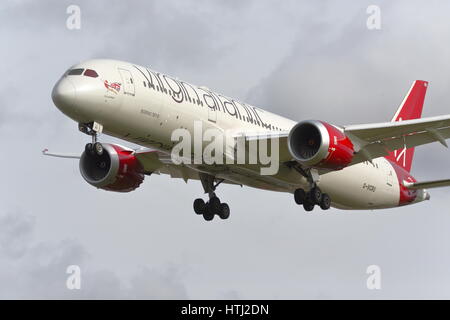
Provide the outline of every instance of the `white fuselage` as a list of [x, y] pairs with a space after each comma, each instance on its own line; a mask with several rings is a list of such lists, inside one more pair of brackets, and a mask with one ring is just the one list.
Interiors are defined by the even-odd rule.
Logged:
[[[55, 87], [58, 94], [67, 98], [57, 106], [67, 115], [78, 122], [96, 122], [102, 124], [105, 133], [130, 142], [169, 153], [175, 143], [170, 138], [174, 129], [183, 128], [193, 133], [193, 121], [201, 121], [204, 129], [215, 128], [223, 131], [232, 130], [243, 132], [268, 132], [289, 131], [297, 122], [215, 93], [204, 87], [199, 87], [137, 65], [113, 60], [91, 60], [71, 67], [96, 70], [98, 77], [90, 77], [78, 75], [64, 75]], [[372, 163], [366, 162], [321, 175], [318, 184], [322, 190], [330, 195], [334, 207], [345, 209], [367, 209], [386, 208], [398, 206], [400, 201], [400, 188], [396, 172], [390, 162], [384, 158], [377, 158]], [[307, 188], [308, 184], [305, 178], [294, 170], [281, 165], [277, 174], [270, 176], [262, 176], [253, 167], [234, 165], [225, 170], [219, 166], [198, 166], [194, 169], [206, 172], [234, 183], [264, 189], [291, 193], [298, 188]], [[120, 90], [114, 89], [114, 83], [120, 83]], [[418, 197], [417, 201], [423, 200]]]

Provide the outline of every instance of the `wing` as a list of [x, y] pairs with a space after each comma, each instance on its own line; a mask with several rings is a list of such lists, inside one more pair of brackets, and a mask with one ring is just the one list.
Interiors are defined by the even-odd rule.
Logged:
[[288, 146], [287, 140], [288, 140], [289, 131], [282, 131], [280, 132], [247, 132], [241, 133], [234, 135], [236, 143], [241, 138], [243, 138], [245, 142], [245, 148], [246, 152], [252, 149], [251, 144], [253, 142], [259, 141], [259, 143], [266, 143], [268, 153], [271, 154], [271, 148], [273, 141], [277, 141], [279, 149], [279, 163], [287, 162], [292, 160], [292, 156], [289, 151]]
[[344, 133], [350, 138], [355, 146], [355, 156], [352, 162], [354, 164], [368, 160], [388, 155], [392, 151], [400, 149], [413, 147], [438, 141], [447, 148], [446, 139], [450, 138], [450, 114], [445, 116], [431, 117], [412, 120], [407, 120], [399, 122], [391, 122], [368, 124], [344, 126]]
[[172, 162], [170, 154], [167, 154], [160, 151], [148, 148], [143, 148], [135, 150], [134, 154], [138, 160], [144, 168], [145, 172], [150, 172], [158, 174], [168, 174], [172, 178], [181, 178], [185, 181], [191, 179], [198, 180], [199, 178], [198, 172], [186, 166], [182, 165], [176, 165]]
[[[355, 147], [355, 155], [351, 164], [352, 165], [365, 161], [389, 155], [389, 152], [401, 149], [414, 147], [434, 142], [439, 142], [447, 148], [446, 139], [450, 138], [450, 115], [447, 115], [395, 122], [390, 122], [367, 124], [351, 125], [343, 127], [344, 132], [351, 140]], [[247, 144], [251, 141], [260, 140], [268, 140], [276, 138], [279, 140], [280, 156], [280, 162], [286, 162], [292, 160], [287, 144], [287, 140], [289, 132], [282, 132], [278, 133], [267, 133], [243, 134]], [[240, 137], [237, 134], [235, 138]]]
[[405, 181], [404, 180], [403, 185], [409, 189], [413, 190], [434, 188], [450, 186], [450, 179], [446, 179], [444, 180], [427, 181], [423, 182], [409, 182]]
[[[181, 165], [175, 165], [171, 160], [170, 154], [166, 154], [157, 150], [146, 148], [142, 148], [135, 150], [132, 149], [136, 157], [143, 167], [145, 172], [159, 174], [168, 174], [172, 178], [181, 178], [185, 181], [191, 179], [198, 180], [199, 178], [198, 172], [188, 167]], [[80, 159], [82, 156], [75, 154], [66, 154], [49, 152], [48, 148], [41, 151], [43, 155], [52, 157], [74, 159]], [[128, 149], [128, 148], [122, 146], [123, 148]]]

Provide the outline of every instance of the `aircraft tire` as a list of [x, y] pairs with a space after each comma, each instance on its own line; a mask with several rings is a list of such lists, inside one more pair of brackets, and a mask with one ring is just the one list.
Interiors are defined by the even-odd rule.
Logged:
[[205, 212], [206, 208], [206, 204], [204, 200], [200, 198], [196, 199], [195, 198], [193, 205], [194, 211], [197, 215], [201, 215]]
[[227, 203], [221, 203], [221, 208], [219, 215], [220, 218], [224, 220], [229, 218], [230, 214], [230, 209]]
[[91, 143], [87, 143], [85, 146], [85, 151], [86, 155], [91, 155], [93, 151], [93, 144]]
[[203, 216], [204, 220], [209, 221], [213, 220], [213, 219], [215, 215], [210, 209], [211, 209], [209, 203], [207, 203], [206, 208], [205, 212], [204, 210]]
[[221, 203], [219, 198], [215, 196], [211, 198], [210, 197], [208, 208], [209, 212], [210, 210], [212, 214], [216, 214], [219, 215], [221, 211]]
[[306, 197], [306, 193], [303, 189], [299, 188], [300, 189], [296, 189], [294, 193], [294, 199], [297, 204], [300, 205], [304, 203]]
[[321, 209], [326, 210], [328, 210], [331, 206], [331, 199], [329, 195], [325, 193], [323, 193], [321, 199], [320, 205]]
[[315, 204], [308, 201], [305, 201], [303, 204], [304, 210], [308, 212], [312, 211], [314, 208]]
[[103, 155], [104, 149], [103, 145], [100, 142], [96, 142], [93, 146], [94, 150], [96, 155], [100, 156]]
[[321, 190], [317, 187], [315, 187], [310, 190], [309, 195], [310, 201], [314, 204], [320, 204], [321, 202], [322, 194]]

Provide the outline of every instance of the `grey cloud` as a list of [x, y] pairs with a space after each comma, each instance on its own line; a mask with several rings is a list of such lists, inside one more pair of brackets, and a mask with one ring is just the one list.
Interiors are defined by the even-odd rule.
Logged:
[[[29, 299], [76, 299], [80, 298], [97, 299], [103, 298], [118, 299], [180, 299], [187, 298], [187, 292], [180, 276], [178, 267], [172, 266], [162, 272], [144, 267], [130, 277], [129, 281], [119, 278], [115, 272], [107, 269], [96, 270], [89, 267], [90, 256], [82, 245], [73, 240], [64, 240], [54, 243], [36, 241], [33, 236], [36, 220], [34, 216], [19, 211], [0, 216], [0, 276], [1, 284], [0, 297], [4, 299], [24, 298]], [[69, 290], [66, 286], [67, 277], [66, 270], [69, 265], [79, 265], [81, 269], [81, 280], [82, 286], [80, 290]]]
[[9, 214], [4, 216], [0, 217], [0, 246], [1, 250], [7, 257], [16, 258], [20, 258], [28, 248], [27, 247], [30, 238], [34, 227], [35, 221], [34, 217], [26, 215], [19, 215]]
[[136, 274], [132, 278], [130, 282], [130, 298], [163, 299], [184, 299], [188, 298], [186, 289], [180, 281], [180, 277], [178, 267], [171, 266], [162, 272], [156, 270], [152, 270], [148, 268], [143, 268]]
[[[276, 110], [299, 120], [309, 117], [322, 118], [342, 124], [353, 122], [387, 121], [395, 111], [413, 80], [424, 78], [431, 81], [431, 89], [434, 85], [439, 91], [432, 89], [428, 94], [441, 95], [440, 88], [448, 88], [449, 80], [445, 73], [432, 72], [446, 63], [447, 56], [439, 39], [446, 38], [450, 35], [448, 27], [434, 30], [434, 37], [427, 36], [429, 31], [426, 27], [427, 21], [416, 21], [414, 17], [417, 7], [406, 2], [396, 2], [395, 5], [384, 2], [380, 4], [383, 20], [382, 31], [369, 31], [365, 26], [366, 12], [364, 2], [349, 9], [356, 15], [347, 15], [340, 11], [336, 12], [341, 19], [337, 21], [330, 18], [320, 25], [314, 25], [315, 17], [310, 18], [312, 26], [296, 40], [291, 53], [261, 84], [249, 92], [250, 99], [271, 109]], [[426, 109], [427, 114], [438, 114], [446, 111], [438, 104], [432, 110]], [[330, 16], [336, 7], [331, 6], [322, 14], [326, 17]], [[446, 17], [440, 15], [434, 18], [442, 22]], [[409, 32], [412, 24], [415, 24], [414, 32]], [[401, 14], [402, 20], [393, 20]], [[347, 117], [351, 111], [352, 118]], [[422, 14], [428, 11], [423, 9]]]

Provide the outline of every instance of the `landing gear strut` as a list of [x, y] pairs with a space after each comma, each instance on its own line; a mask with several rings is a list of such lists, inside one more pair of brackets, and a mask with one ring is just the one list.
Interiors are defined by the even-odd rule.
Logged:
[[217, 215], [222, 219], [228, 219], [230, 214], [230, 209], [227, 203], [221, 203], [220, 199], [216, 196], [215, 192], [214, 192], [218, 185], [224, 181], [219, 179], [219, 183], [215, 183], [215, 178], [209, 175], [201, 173], [199, 176], [206, 194], [207, 192], [210, 200], [206, 202], [203, 199], [199, 198], [194, 201], [193, 206], [195, 213], [199, 215], [203, 215], [203, 218], [207, 221], [213, 220], [214, 216]]
[[306, 177], [309, 183], [310, 187], [308, 192], [300, 188], [294, 191], [294, 199], [297, 204], [302, 205], [305, 211], [309, 212], [314, 209], [315, 205], [319, 205], [323, 210], [328, 210], [331, 206], [331, 199], [329, 195], [325, 193], [323, 193], [317, 185], [319, 178], [317, 171], [313, 169], [304, 170], [295, 166], [293, 168], [297, 170], [301, 174]]

